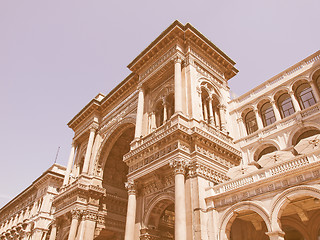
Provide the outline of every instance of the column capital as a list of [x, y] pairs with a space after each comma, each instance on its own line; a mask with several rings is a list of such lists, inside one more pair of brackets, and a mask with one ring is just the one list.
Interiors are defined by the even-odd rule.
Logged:
[[284, 239], [284, 237], [285, 233], [283, 231], [277, 230], [279, 231], [268, 232], [264, 233], [270, 237], [270, 240], [280, 240]]
[[294, 94], [294, 92], [295, 91], [292, 90], [288, 91], [288, 94], [291, 96], [295, 95]]
[[82, 213], [82, 218], [83, 220], [96, 221], [97, 219], [97, 212], [88, 210], [84, 210]]
[[174, 63], [180, 63], [181, 65], [182, 61], [182, 58], [179, 56], [175, 56], [177, 57], [174, 57], [173, 61], [174, 59]]
[[127, 189], [128, 193], [128, 195], [135, 195], [136, 193], [136, 185], [133, 180], [129, 180], [129, 181], [125, 183], [125, 188]]
[[95, 132], [99, 127], [98, 123], [93, 123], [89, 126], [89, 130], [92, 131], [94, 131]]
[[189, 165], [189, 162], [188, 162], [184, 160], [170, 160], [169, 165], [172, 169], [173, 168], [175, 175], [178, 174], [185, 174], [186, 169]]
[[223, 104], [219, 104], [217, 107], [221, 110], [226, 110], [226, 106]]
[[76, 219], [79, 220], [82, 214], [82, 210], [78, 209], [74, 209], [70, 211], [72, 212], [71, 213], [72, 219]]
[[239, 117], [236, 119], [238, 123], [239, 123], [243, 122], [243, 118], [241, 117]]

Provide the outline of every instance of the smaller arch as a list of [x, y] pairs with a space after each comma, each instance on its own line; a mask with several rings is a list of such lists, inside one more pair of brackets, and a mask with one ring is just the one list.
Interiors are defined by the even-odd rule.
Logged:
[[[293, 129], [293, 130], [290, 134], [288, 138], [288, 142], [289, 146], [287, 147], [294, 146], [302, 139], [299, 139], [299, 138], [303, 133], [308, 131], [311, 130], [315, 131], [315, 134], [320, 133], [320, 124], [313, 122], [307, 122], [303, 123], [303, 126], [298, 127]], [[310, 136], [314, 135], [313, 133], [312, 135], [308, 135]], [[303, 138], [307, 137], [309, 136], [305, 136]]]
[[286, 206], [294, 199], [303, 196], [308, 196], [320, 199], [320, 189], [319, 185], [312, 185], [314, 186], [306, 185], [299, 185], [301, 186], [296, 186], [288, 189], [274, 197], [271, 203], [271, 207], [270, 216], [272, 226], [271, 226], [273, 231], [281, 231], [281, 227], [280, 220], [282, 213]]
[[[143, 223], [144, 227], [148, 227], [150, 224], [150, 218], [152, 214], [152, 213], [157, 206], [163, 210], [165, 210], [166, 207], [175, 202], [175, 200], [174, 193], [168, 192], [164, 193], [161, 193], [154, 196], [146, 208], [147, 210], [144, 215], [143, 219]], [[163, 204], [162, 206], [159, 206], [161, 202], [167, 202], [167, 204]]]
[[249, 135], [257, 131], [258, 130], [258, 126], [256, 116], [254, 112], [254, 110], [250, 110], [245, 113], [244, 111], [242, 117], [242, 118], [244, 121], [247, 133], [247, 135]]
[[[270, 232], [272, 228], [271, 229], [271, 224], [269, 214], [267, 210], [257, 202], [249, 201], [245, 201], [236, 204], [229, 208], [223, 215], [220, 219], [219, 230], [220, 239], [225, 239], [225, 237], [229, 235], [226, 231], [231, 228], [231, 226], [233, 222], [236, 218], [238, 213], [242, 211], [252, 211], [256, 213], [262, 218], [266, 225], [268, 232]], [[228, 237], [226, 238], [229, 239]]]
[[[253, 157], [252, 158], [256, 161], [258, 161], [261, 156], [265, 154], [275, 151], [280, 150], [280, 146], [278, 142], [274, 140], [263, 140], [263, 141], [256, 145], [252, 152], [253, 153]], [[270, 150], [272, 149], [268, 149], [271, 151], [265, 150], [270, 147], [273, 147], [273, 151]]]

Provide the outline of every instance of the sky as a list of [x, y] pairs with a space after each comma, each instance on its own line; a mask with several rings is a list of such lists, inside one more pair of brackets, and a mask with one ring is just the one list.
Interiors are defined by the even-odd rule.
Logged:
[[216, 0], [174, 0], [153, 1], [149, 0], [56, 0], [52, 1], [34, 0], [0, 0], [0, 106], [1, 110], [0, 127], [0, 170], [0, 208], [28, 186], [56, 161], [60, 164], [66, 165], [71, 146], [73, 132], [66, 124], [93, 98], [99, 93], [107, 94], [131, 72], [125, 67], [176, 19], [185, 24], [189, 22], [231, 58], [235, 61], [239, 72], [229, 83], [232, 91], [239, 95], [244, 93], [320, 49], [319, 12], [320, 0], [230, 0], [226, 1]]

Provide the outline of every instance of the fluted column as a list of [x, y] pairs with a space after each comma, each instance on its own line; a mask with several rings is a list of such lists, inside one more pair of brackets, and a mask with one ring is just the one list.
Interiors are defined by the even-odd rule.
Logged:
[[97, 128], [98, 128], [96, 124], [94, 124], [90, 127], [90, 131], [89, 140], [87, 146], [84, 162], [83, 168], [82, 171], [84, 173], [88, 173], [89, 163], [91, 155], [94, 139]]
[[53, 221], [51, 229], [51, 231], [50, 235], [49, 240], [55, 240], [56, 238], [57, 230], [56, 221]]
[[175, 101], [175, 112], [178, 113], [178, 112], [182, 113], [182, 88], [181, 69], [181, 65], [182, 61], [181, 58], [177, 57], [174, 61], [174, 70], [175, 68], [174, 75], [174, 82], [175, 90], [174, 88], [175, 95], [174, 93]]
[[133, 181], [129, 181], [125, 184], [128, 191], [128, 199], [127, 216], [126, 220], [125, 237], [124, 239], [127, 240], [134, 240], [134, 236], [135, 232], [134, 230], [135, 226], [136, 210], [136, 190]]
[[299, 104], [296, 98], [295, 97], [294, 93], [293, 91], [289, 91], [289, 94], [291, 98], [294, 108], [296, 112], [301, 111], [300, 105]]
[[273, 110], [273, 111], [275, 115], [276, 121], [280, 121], [281, 120], [281, 116], [279, 111], [276, 105], [274, 100], [269, 102], [271, 103], [272, 106]]
[[136, 122], [135, 135], [135, 139], [137, 139], [141, 137], [142, 135], [142, 126], [143, 120], [144, 102], [144, 89], [140, 85], [138, 96], [138, 104], [137, 109]]
[[212, 125], [216, 124], [214, 122], [213, 107], [213, 102], [212, 104], [213, 100], [212, 97], [209, 97], [208, 101], [209, 103], [209, 123]]
[[313, 81], [309, 81], [309, 83], [312, 89], [313, 94], [317, 103], [319, 103], [320, 101], [319, 92], [314, 82]]
[[76, 235], [77, 231], [78, 223], [81, 215], [81, 211], [79, 209], [75, 209], [71, 211], [72, 219], [69, 232], [68, 240], [75, 240]]
[[174, 169], [175, 177], [175, 239], [184, 240], [186, 240], [186, 233], [187, 235], [186, 226], [186, 215], [185, 194], [185, 174], [186, 162], [181, 160], [177, 161], [178, 160], [174, 160], [170, 162], [170, 166]]
[[65, 176], [64, 179], [63, 186], [68, 185], [69, 181], [69, 178], [73, 162], [74, 158], [75, 150], [75, 144], [73, 140], [70, 153], [68, 161], [68, 163]]
[[262, 129], [263, 127], [263, 123], [260, 115], [258, 110], [256, 106], [254, 107], [254, 111], [258, 127], [258, 129]]

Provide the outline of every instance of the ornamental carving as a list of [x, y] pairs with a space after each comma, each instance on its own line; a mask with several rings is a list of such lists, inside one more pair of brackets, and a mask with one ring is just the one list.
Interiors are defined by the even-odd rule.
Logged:
[[134, 183], [134, 181], [130, 180], [129, 181], [125, 183], [125, 188], [127, 189], [128, 193], [128, 195], [135, 195], [136, 193], [136, 187]]
[[169, 165], [172, 169], [173, 168], [175, 174], [185, 174], [186, 170], [186, 169], [189, 165], [189, 163], [185, 160], [170, 160]]
[[71, 210], [71, 213], [72, 219], [78, 219], [79, 220], [81, 216], [82, 212], [83, 211], [78, 209], [75, 209]]

